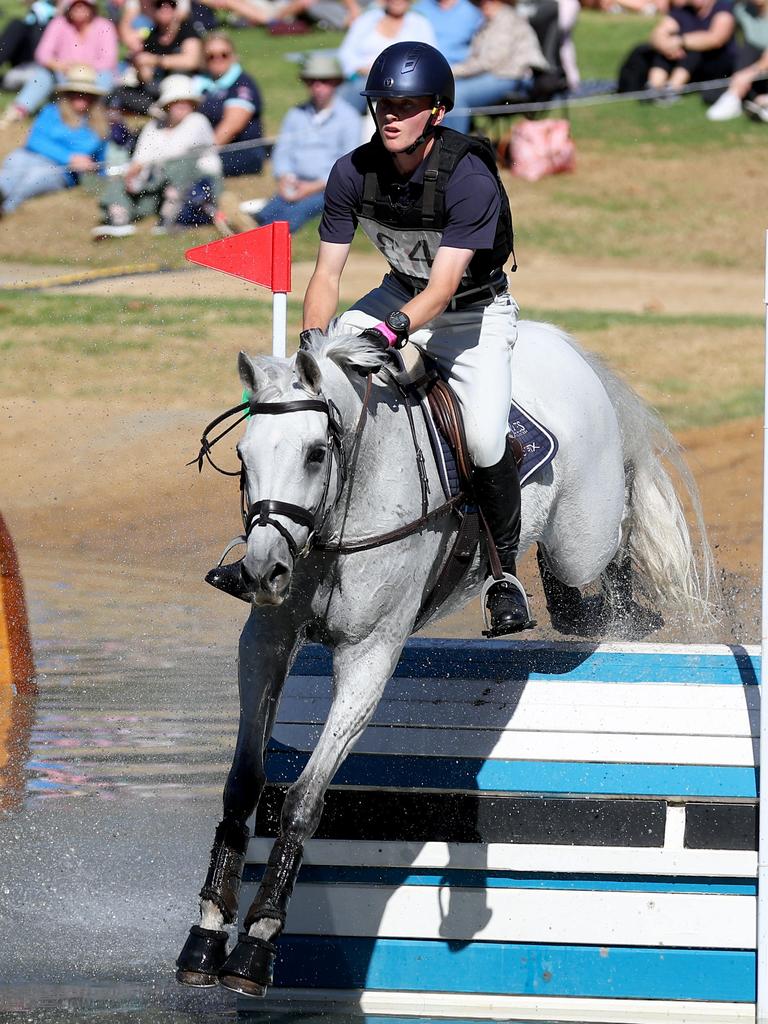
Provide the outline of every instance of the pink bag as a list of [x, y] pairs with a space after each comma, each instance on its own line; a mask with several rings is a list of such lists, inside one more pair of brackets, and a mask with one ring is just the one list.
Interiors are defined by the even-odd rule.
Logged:
[[552, 119], [532, 120], [524, 119], [517, 122], [512, 130], [510, 141], [511, 170], [513, 174], [529, 181], [536, 181], [549, 174], [560, 173], [573, 170], [575, 163], [575, 146], [570, 134], [570, 123], [564, 119]]

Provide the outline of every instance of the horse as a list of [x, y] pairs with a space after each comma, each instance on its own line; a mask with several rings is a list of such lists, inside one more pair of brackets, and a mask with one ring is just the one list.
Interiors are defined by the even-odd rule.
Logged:
[[[223, 817], [216, 830], [208, 873], [201, 894], [199, 924], [193, 925], [177, 962], [177, 980], [194, 986], [221, 984], [245, 995], [262, 996], [271, 982], [276, 948], [307, 841], [318, 828], [326, 789], [372, 716], [457, 534], [456, 506], [445, 499], [422, 417], [403, 413], [404, 399], [376, 347], [340, 324], [327, 333], [313, 332], [310, 344], [290, 359], [239, 354], [239, 374], [250, 398], [206, 427], [199, 459], [201, 469], [215, 442], [244, 419], [246, 431], [237, 445], [245, 531], [241, 571], [252, 605], [239, 642], [240, 721], [235, 753], [223, 794]], [[632, 588], [658, 606], [701, 622], [715, 615], [716, 582], [697, 489], [678, 447], [658, 415], [600, 361], [554, 325], [522, 321], [512, 362], [514, 400], [551, 429], [560, 442], [555, 458], [523, 487], [520, 554], [536, 543], [548, 609], [557, 629], [584, 635], [605, 632], [612, 618], [638, 624], [647, 633], [659, 624], [658, 616], [633, 600]], [[236, 920], [250, 815], [254, 812], [265, 784], [265, 754], [285, 681], [300, 647], [309, 640], [330, 646], [333, 656], [333, 702], [313, 754], [284, 799], [279, 835], [239, 939], [228, 956], [226, 926]], [[433, 617], [454, 612], [478, 593], [486, 573], [487, 553], [482, 545]], [[671, 471], [699, 529], [694, 543]], [[210, 441], [210, 430], [238, 412], [242, 416]], [[598, 602], [581, 591], [596, 581], [603, 589]]]

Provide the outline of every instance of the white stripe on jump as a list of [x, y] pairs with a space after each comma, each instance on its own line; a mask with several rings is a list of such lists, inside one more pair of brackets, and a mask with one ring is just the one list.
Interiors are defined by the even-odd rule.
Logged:
[[[311, 866], [410, 868], [414, 870], [444, 869], [555, 873], [580, 875], [584, 873], [621, 876], [646, 875], [752, 879], [757, 876], [757, 853], [750, 851], [694, 850], [667, 846], [663, 848], [609, 847], [493, 843], [488, 845], [434, 842], [421, 843], [374, 841], [350, 841], [312, 839], [305, 847], [304, 863]], [[273, 844], [273, 839], [252, 838], [248, 848], [247, 863], [265, 865]]]
[[285, 1010], [287, 1006], [299, 1008], [305, 1012], [329, 1013], [335, 1011], [359, 1014], [481, 1019], [503, 1021], [557, 1021], [569, 1024], [698, 1024], [754, 1024], [755, 1015], [754, 1004], [680, 1001], [676, 1000], [645, 1000], [565, 997], [480, 995], [452, 993], [351, 990], [328, 990], [288, 988], [270, 990], [261, 1006], [266, 1010]]
[[[713, 894], [649, 892], [402, 886], [299, 883], [293, 896], [286, 923], [286, 934], [415, 939], [600, 945], [663, 946], [711, 949], [754, 949], [756, 929], [756, 899], [752, 896]], [[255, 886], [244, 885], [245, 901], [254, 896]]]

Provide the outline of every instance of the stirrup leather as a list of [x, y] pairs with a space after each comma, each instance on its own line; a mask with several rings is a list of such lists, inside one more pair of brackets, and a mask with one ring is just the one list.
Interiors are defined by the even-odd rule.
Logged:
[[500, 635], [508, 635], [510, 631], [499, 632], [493, 626], [487, 606], [487, 595], [494, 585], [500, 582], [505, 581], [515, 588], [522, 597], [527, 618], [527, 622], [520, 626], [518, 631], [533, 628], [537, 623], [532, 619], [527, 594], [522, 584], [516, 576], [506, 572], [502, 572], [501, 577], [497, 578], [492, 575], [488, 577], [482, 587], [480, 597], [483, 613], [484, 624], [486, 628], [482, 631], [483, 635], [491, 638]]

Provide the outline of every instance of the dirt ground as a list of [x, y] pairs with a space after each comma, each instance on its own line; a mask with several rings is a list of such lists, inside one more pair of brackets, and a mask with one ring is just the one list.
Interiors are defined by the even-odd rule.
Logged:
[[[137, 600], [136, 588], [153, 588], [157, 573], [175, 575], [177, 585], [189, 594], [205, 590], [198, 582], [229, 537], [239, 532], [236, 487], [232, 481], [183, 465], [194, 455], [201, 425], [220, 409], [161, 409], [122, 402], [68, 398], [59, 380], [56, 399], [13, 399], [2, 406], [4, 480], [2, 510], [13, 532], [31, 586], [59, 575], [104, 573], [111, 565]], [[692, 430], [679, 435], [702, 494], [709, 535], [724, 582], [728, 610], [722, 627], [709, 637], [687, 637], [666, 629], [658, 638], [753, 643], [759, 639], [759, 571], [761, 544], [762, 425], [759, 420], [741, 419], [710, 429]], [[712, 281], [700, 273], [671, 278], [668, 273], [611, 270], [611, 287], [606, 287], [606, 267], [570, 266], [568, 297], [558, 288], [557, 304], [574, 308], [663, 309], [670, 312], [703, 311], [711, 301]], [[183, 296], [211, 288], [211, 271], [195, 271], [85, 283], [79, 288], [90, 293], [151, 295], [154, 288]], [[529, 304], [543, 310], [552, 303], [552, 262], [541, 258], [519, 279]], [[735, 274], [729, 312], [755, 313], [759, 309], [761, 281]], [[476, 608], [433, 629], [436, 635], [476, 635], [479, 625]], [[61, 273], [61, 268], [5, 266], [6, 281], [22, 283]], [[376, 277], [378, 264], [357, 262], [344, 286], [352, 293]], [[541, 622], [547, 620], [534, 563], [529, 558], [522, 570]], [[217, 295], [243, 295], [243, 284], [216, 274]], [[294, 286], [300, 289], [310, 267], [297, 265]], [[222, 598], [214, 614], [231, 603]]]

